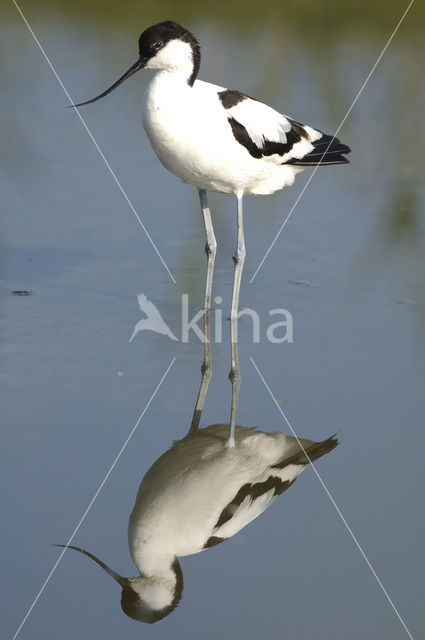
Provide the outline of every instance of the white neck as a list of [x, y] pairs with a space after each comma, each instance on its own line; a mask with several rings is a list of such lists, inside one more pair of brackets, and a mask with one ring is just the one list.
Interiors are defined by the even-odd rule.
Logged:
[[139, 570], [140, 574], [144, 576], [155, 576], [171, 582], [175, 582], [175, 573], [173, 567], [176, 558], [175, 554], [172, 553], [161, 544], [137, 542], [133, 540], [129, 539], [130, 552], [134, 562]]

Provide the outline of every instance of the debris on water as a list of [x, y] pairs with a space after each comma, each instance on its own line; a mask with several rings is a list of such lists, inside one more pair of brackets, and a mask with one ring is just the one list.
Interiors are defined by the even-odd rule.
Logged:
[[363, 325], [363, 327], [361, 328], [368, 329], [374, 328], [373, 327], [373, 325]]
[[291, 283], [301, 285], [306, 285], [313, 286], [313, 282], [311, 280], [303, 279], [289, 279], [288, 282]]
[[22, 296], [27, 296], [32, 294], [32, 291], [30, 290], [12, 290], [11, 293], [15, 295]]

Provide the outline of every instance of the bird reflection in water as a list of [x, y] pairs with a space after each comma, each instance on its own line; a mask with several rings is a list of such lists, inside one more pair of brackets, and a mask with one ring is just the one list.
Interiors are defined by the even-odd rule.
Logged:
[[232, 368], [229, 377], [232, 383], [232, 401], [230, 423], [213, 425], [198, 429], [212, 371], [210, 344], [209, 312], [205, 312], [204, 319], [205, 342], [201, 382], [190, 428], [186, 436], [177, 442], [154, 463], [143, 478], [129, 522], [128, 535], [130, 554], [140, 573], [138, 577], [126, 578], [116, 573], [94, 555], [78, 547], [68, 546], [91, 558], [122, 586], [121, 606], [124, 612], [133, 619], [149, 623], [157, 622], [173, 611], [181, 598], [183, 587], [183, 574], [178, 560], [180, 556], [194, 554], [223, 542], [234, 535], [263, 512], [282, 493], [291, 486], [307, 465], [336, 447], [339, 441], [333, 436], [321, 442], [287, 436], [283, 432], [267, 433], [257, 429], [234, 425], [240, 382], [237, 342], [232, 342]]

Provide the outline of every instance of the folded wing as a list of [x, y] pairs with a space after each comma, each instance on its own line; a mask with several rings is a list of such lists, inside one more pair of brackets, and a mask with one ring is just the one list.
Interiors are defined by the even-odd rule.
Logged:
[[343, 155], [350, 152], [349, 147], [341, 143], [339, 139], [328, 135], [307, 125], [302, 124], [278, 112], [266, 105], [237, 91], [223, 90], [217, 94], [226, 112], [234, 137], [238, 143], [245, 147], [253, 158], [268, 158], [275, 163], [308, 166], [320, 164], [337, 164], [349, 162]]

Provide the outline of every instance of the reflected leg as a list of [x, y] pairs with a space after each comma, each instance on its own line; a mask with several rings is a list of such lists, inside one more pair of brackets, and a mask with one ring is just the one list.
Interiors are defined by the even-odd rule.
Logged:
[[205, 338], [204, 343], [204, 359], [201, 368], [201, 382], [193, 414], [191, 425], [189, 429], [188, 434], [192, 433], [198, 429], [201, 416], [209, 384], [212, 374], [212, 365], [210, 335], [210, 314], [213, 276], [217, 245], [212, 223], [210, 211], [208, 205], [207, 194], [205, 190], [199, 189], [199, 195], [204, 222], [206, 237], [205, 251], [207, 256], [207, 268], [204, 301], [204, 334]]
[[204, 302], [204, 310], [209, 310], [211, 307], [211, 300], [212, 286], [214, 267], [217, 245], [212, 223], [210, 211], [208, 205], [206, 190], [199, 189], [199, 195], [204, 222], [206, 235], [206, 240], [205, 251], [207, 255], [207, 269]]
[[229, 374], [229, 378], [232, 386], [232, 394], [229, 432], [228, 447], [235, 447], [235, 436], [236, 414], [238, 403], [241, 379], [238, 355], [237, 326], [238, 319], [236, 317], [230, 319], [231, 327], [231, 370]]
[[198, 429], [200, 420], [212, 373], [211, 343], [210, 342], [210, 313], [208, 309], [204, 313], [204, 334], [205, 338], [204, 345], [204, 359], [201, 368], [201, 382], [194, 411], [190, 428], [188, 434], [192, 433]]

